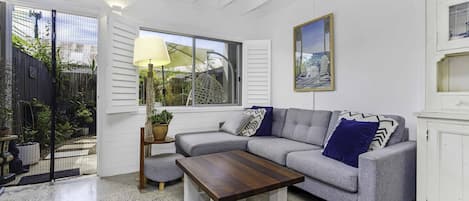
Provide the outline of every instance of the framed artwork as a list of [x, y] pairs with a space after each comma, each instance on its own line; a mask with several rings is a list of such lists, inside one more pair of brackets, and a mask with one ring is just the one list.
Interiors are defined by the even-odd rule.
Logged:
[[469, 46], [469, 0], [459, 0], [445, 1], [439, 0], [438, 7], [437, 15], [438, 39], [438, 50], [448, 50], [464, 48]]
[[333, 13], [327, 15], [307, 22], [294, 27], [294, 91], [299, 92], [326, 91], [335, 91], [334, 81], [334, 32]]

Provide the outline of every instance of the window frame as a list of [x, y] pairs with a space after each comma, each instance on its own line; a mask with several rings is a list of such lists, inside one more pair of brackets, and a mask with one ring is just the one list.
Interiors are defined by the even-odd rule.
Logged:
[[[237, 103], [233, 104], [234, 103], [226, 104], [197, 104], [193, 101], [190, 105], [186, 106], [185, 105], [177, 106], [161, 106], [155, 108], [204, 108], [227, 107], [242, 107], [242, 78], [243, 73], [242, 62], [242, 55], [243, 43], [241, 42], [214, 38], [182, 33], [176, 32], [157, 29], [145, 27], [139, 27], [139, 31], [155, 32], [164, 34], [168, 34], [192, 38], [192, 55], [196, 55], [196, 42], [198, 39], [203, 40], [208, 40], [226, 43], [238, 44], [237, 53], [237, 63], [235, 67], [237, 74], [235, 78], [237, 84], [235, 89], [237, 93]], [[195, 86], [195, 61], [196, 57], [192, 56], [192, 84], [191, 91], [192, 91], [191, 95], [193, 100], [195, 100], [195, 90], [193, 86]], [[146, 104], [142, 105], [139, 105], [139, 107], [145, 107]]]

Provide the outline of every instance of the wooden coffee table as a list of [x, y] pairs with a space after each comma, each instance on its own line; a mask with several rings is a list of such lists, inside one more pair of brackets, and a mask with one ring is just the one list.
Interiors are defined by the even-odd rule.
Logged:
[[296, 172], [276, 164], [243, 151], [231, 151], [226, 152], [201, 156], [182, 159], [178, 159], [176, 163], [184, 172], [184, 201], [199, 201], [201, 193], [205, 192], [213, 201], [228, 201], [241, 200], [259, 194], [269, 192], [270, 201], [287, 201], [287, 187], [304, 181], [304, 176]]

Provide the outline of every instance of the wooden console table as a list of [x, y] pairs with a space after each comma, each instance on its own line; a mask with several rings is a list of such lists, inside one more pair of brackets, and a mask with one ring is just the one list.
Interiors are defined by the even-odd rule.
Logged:
[[[145, 147], [149, 145], [160, 144], [164, 144], [171, 143], [175, 142], [175, 139], [170, 137], [168, 137], [163, 141], [156, 141], [148, 142], [150, 141], [145, 141], [145, 132], [144, 128], [141, 128], [140, 131], [140, 161], [139, 180], [139, 189], [141, 189], [145, 188], [146, 180], [145, 176], [144, 175], [144, 160], [147, 155], [147, 152], [145, 151]], [[151, 157], [151, 146], [148, 153]]]

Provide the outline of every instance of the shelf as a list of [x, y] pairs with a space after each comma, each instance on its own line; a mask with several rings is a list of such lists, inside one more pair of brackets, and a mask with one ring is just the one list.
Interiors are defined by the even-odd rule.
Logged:
[[462, 53], [458, 53], [445, 55], [445, 57], [438, 62], [437, 67], [437, 92], [442, 92], [465, 93], [469, 93], [469, 52], [464, 52]]

